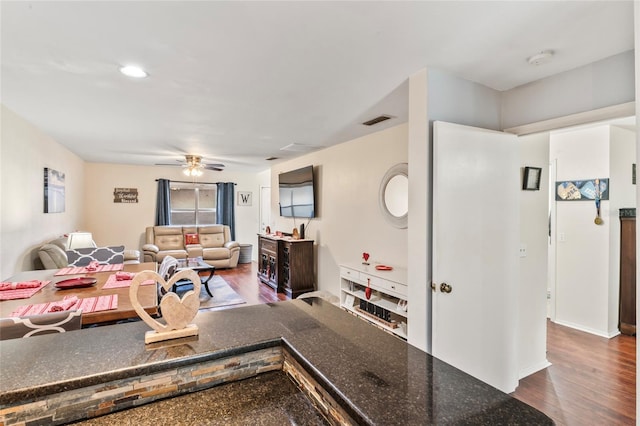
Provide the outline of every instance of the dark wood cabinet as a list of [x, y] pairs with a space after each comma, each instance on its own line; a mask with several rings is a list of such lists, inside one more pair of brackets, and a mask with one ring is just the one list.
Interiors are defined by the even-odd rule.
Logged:
[[259, 253], [258, 276], [261, 281], [277, 291], [284, 293], [292, 299], [305, 292], [314, 291], [315, 276], [313, 266], [313, 240], [293, 240], [270, 236], [259, 235]]
[[272, 239], [264, 238], [260, 236], [259, 239], [258, 256], [259, 254], [258, 263], [259, 261], [258, 275], [261, 281], [277, 290], [278, 286], [278, 252], [277, 241]]
[[621, 333], [629, 335], [636, 335], [636, 226], [635, 209], [629, 208], [627, 209], [620, 209], [620, 222], [621, 226], [620, 247], [620, 285], [619, 308], [619, 328]]

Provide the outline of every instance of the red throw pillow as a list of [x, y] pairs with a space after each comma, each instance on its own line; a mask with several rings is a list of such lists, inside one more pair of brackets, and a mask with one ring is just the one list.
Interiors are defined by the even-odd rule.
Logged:
[[185, 245], [188, 245], [199, 244], [199, 235], [196, 233], [191, 233], [189, 234], [185, 234]]

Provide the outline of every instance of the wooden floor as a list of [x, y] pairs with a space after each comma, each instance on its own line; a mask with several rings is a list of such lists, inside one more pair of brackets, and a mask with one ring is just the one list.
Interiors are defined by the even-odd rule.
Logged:
[[220, 276], [246, 301], [248, 305], [276, 302], [289, 299], [284, 293], [277, 293], [267, 285], [260, 283], [257, 277], [257, 263], [253, 262], [246, 264], [238, 264], [237, 268], [225, 269], [217, 269], [215, 273]]
[[[636, 338], [622, 335], [609, 339], [604, 338], [548, 322], [547, 343], [547, 359], [553, 365], [523, 379], [513, 396], [537, 408], [549, 416], [559, 425], [635, 425], [636, 394], [635, 389], [636, 371], [635, 352]], [[288, 299], [284, 294], [275, 292], [257, 279], [257, 263], [241, 264], [236, 269], [217, 270], [216, 274], [224, 277], [225, 281], [250, 304], [270, 303]]]
[[623, 335], [608, 339], [559, 325], [548, 321], [547, 342], [547, 360], [553, 365], [523, 379], [513, 396], [548, 414], [558, 425], [635, 425], [636, 389], [636, 338]]

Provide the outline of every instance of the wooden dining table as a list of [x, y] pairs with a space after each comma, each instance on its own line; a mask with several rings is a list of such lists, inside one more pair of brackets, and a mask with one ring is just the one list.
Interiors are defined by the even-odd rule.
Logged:
[[[29, 298], [0, 301], [0, 318], [9, 317], [13, 311], [22, 306], [27, 305], [61, 301], [66, 296], [76, 296], [80, 298], [86, 298], [118, 294], [118, 305], [116, 309], [86, 313], [82, 314], [82, 325], [102, 324], [139, 317], [132, 305], [129, 295], [129, 287], [106, 289], [102, 289], [109, 277], [116, 271], [87, 273], [71, 275], [54, 275], [60, 270], [47, 270], [27, 271], [21, 272], [3, 281], [20, 282], [33, 280], [52, 281]], [[158, 314], [157, 285], [146, 285], [138, 287], [138, 300], [147, 313], [153, 316]], [[55, 283], [75, 277], [91, 277], [97, 280], [96, 284], [89, 287], [80, 288], [58, 289]], [[155, 262], [136, 264], [124, 264], [123, 272], [138, 272], [148, 270], [156, 272], [157, 266]]]

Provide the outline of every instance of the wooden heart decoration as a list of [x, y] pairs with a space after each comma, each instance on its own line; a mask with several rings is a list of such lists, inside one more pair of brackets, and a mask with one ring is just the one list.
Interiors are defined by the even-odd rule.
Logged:
[[160, 303], [160, 309], [169, 329], [174, 330], [184, 329], [193, 319], [197, 313], [200, 304], [199, 295], [196, 295], [193, 291], [189, 291], [180, 299], [177, 294], [170, 292], [164, 295]]
[[[166, 334], [166, 338], [183, 337], [188, 334], [175, 334], [175, 330], [182, 330], [189, 327], [197, 332], [197, 327], [189, 325], [198, 312], [200, 304], [199, 299], [201, 287], [201, 280], [197, 273], [189, 268], [178, 272], [167, 282], [160, 275], [153, 271], [143, 271], [136, 274], [131, 283], [129, 292], [131, 303], [138, 316], [157, 333]], [[147, 280], [154, 280], [167, 292], [162, 298], [160, 306], [166, 325], [156, 320], [149, 315], [140, 304], [137, 294], [140, 284]], [[174, 293], [170, 291], [175, 283], [185, 279], [190, 280], [193, 284], [193, 290], [187, 291], [181, 299]], [[165, 339], [156, 337], [152, 339], [145, 338], [146, 343]]]
[[369, 257], [370, 257], [369, 253], [365, 252], [364, 251], [363, 255], [362, 255], [365, 262], [368, 261]]

